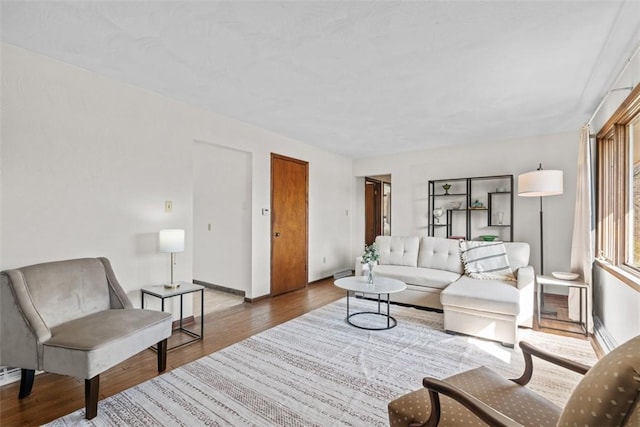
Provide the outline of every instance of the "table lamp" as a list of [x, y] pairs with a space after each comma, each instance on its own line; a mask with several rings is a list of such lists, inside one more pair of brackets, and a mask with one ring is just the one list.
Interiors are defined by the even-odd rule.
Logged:
[[163, 253], [171, 253], [171, 282], [165, 285], [166, 288], [175, 288], [179, 287], [179, 283], [175, 283], [174, 280], [175, 253], [184, 251], [185, 243], [185, 233], [183, 229], [167, 229], [159, 231], [159, 250]]

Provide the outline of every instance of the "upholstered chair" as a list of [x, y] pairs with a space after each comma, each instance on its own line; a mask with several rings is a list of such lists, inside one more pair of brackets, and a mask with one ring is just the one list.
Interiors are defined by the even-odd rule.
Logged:
[[99, 374], [151, 346], [157, 344], [158, 372], [166, 369], [167, 338], [171, 335], [171, 314], [158, 311], [134, 309], [129, 299], [117, 280], [110, 263], [106, 258], [86, 258], [40, 264], [4, 271], [0, 275], [0, 308], [1, 332], [0, 365], [22, 368], [19, 398], [23, 399], [30, 395], [36, 370], [77, 377], [85, 379], [86, 419], [96, 417], [99, 387]]
[[[480, 367], [440, 380], [428, 377], [423, 380], [423, 388], [405, 395], [388, 404], [390, 426], [394, 427], [403, 426], [535, 426], [640, 426], [640, 335], [619, 346], [596, 363], [592, 368], [542, 351], [524, 342], [520, 343], [525, 359], [525, 372], [520, 378], [512, 380], [505, 379], [485, 367]], [[533, 371], [532, 355], [584, 375], [563, 409], [558, 407], [541, 396], [524, 387], [532, 377]]]

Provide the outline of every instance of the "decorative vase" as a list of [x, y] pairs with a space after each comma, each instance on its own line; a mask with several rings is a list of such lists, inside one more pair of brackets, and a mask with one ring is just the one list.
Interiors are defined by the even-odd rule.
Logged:
[[441, 218], [444, 214], [444, 210], [441, 208], [435, 208], [433, 211], [433, 215], [435, 218], [435, 223], [438, 224], [440, 223], [440, 216]]
[[369, 284], [373, 284], [374, 279], [373, 270], [375, 264], [373, 262], [369, 262], [368, 265], [368, 277], [367, 275], [368, 282]]

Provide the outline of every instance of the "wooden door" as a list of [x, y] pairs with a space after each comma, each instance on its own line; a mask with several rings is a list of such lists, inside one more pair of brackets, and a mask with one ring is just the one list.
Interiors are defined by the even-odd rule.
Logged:
[[282, 156], [272, 153], [271, 159], [271, 289], [272, 296], [306, 287], [308, 280], [307, 266], [308, 262], [308, 163], [303, 161]]
[[367, 178], [365, 180], [365, 244], [370, 245], [374, 243], [377, 236], [382, 235], [382, 231], [381, 227], [382, 223], [381, 218], [381, 182]]

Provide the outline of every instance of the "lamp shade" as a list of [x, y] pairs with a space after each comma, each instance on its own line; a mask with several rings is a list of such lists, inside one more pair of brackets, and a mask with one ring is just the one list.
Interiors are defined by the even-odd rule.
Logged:
[[525, 173], [518, 176], [518, 195], [524, 197], [538, 197], [556, 195], [563, 193], [563, 171], [559, 170], [536, 170], [531, 172]]
[[184, 251], [185, 245], [185, 231], [182, 229], [167, 229], [159, 231], [159, 248], [160, 252], [167, 253], [171, 253], [180, 252]]

